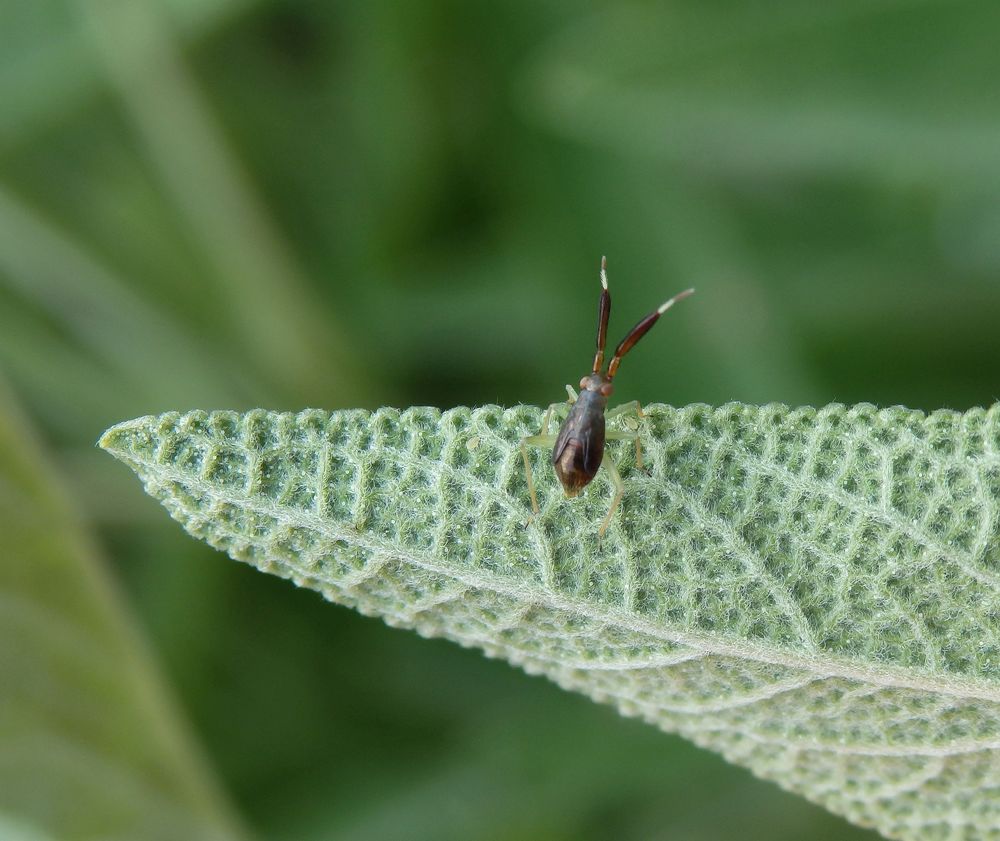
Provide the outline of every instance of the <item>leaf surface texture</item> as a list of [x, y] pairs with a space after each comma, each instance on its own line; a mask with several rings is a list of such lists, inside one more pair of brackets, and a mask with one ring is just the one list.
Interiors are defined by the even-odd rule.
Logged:
[[608, 445], [626, 483], [626, 497], [603, 542], [596, 535], [613, 493], [603, 473], [578, 499], [565, 500], [543, 451], [532, 454], [542, 513], [532, 520], [518, 442], [538, 430], [542, 415], [536, 407], [278, 412], [196, 412], [144, 417], [109, 429], [100, 444], [135, 470], [147, 488], [191, 534], [244, 561], [389, 623], [474, 647], [690, 739], [889, 838], [1000, 838], [1000, 681], [998, 626], [1000, 571], [1000, 408], [933, 412], [834, 405], [821, 409], [731, 404], [719, 408], [648, 406], [640, 426], [646, 466], [639, 471], [626, 441]]

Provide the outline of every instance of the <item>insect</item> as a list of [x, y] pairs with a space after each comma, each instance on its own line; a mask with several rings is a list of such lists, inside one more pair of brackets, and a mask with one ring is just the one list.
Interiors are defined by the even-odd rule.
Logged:
[[537, 516], [539, 509], [527, 451], [528, 446], [544, 448], [552, 447], [551, 461], [567, 497], [574, 497], [593, 480], [602, 465], [607, 471], [616, 493], [598, 532], [598, 538], [602, 538], [624, 494], [624, 485], [616, 467], [605, 451], [605, 440], [630, 440], [635, 442], [637, 467], [642, 468], [642, 452], [637, 423], [631, 431], [606, 431], [606, 420], [633, 411], [642, 418], [642, 411], [638, 401], [630, 401], [606, 413], [608, 400], [613, 392], [613, 381], [622, 359], [649, 330], [662, 314], [677, 302], [693, 293], [695, 289], [688, 289], [672, 297], [637, 323], [617, 346], [606, 371], [603, 370], [607, 329], [611, 306], [606, 269], [606, 257], [602, 257], [600, 273], [601, 292], [595, 354], [592, 372], [580, 380], [579, 396], [567, 385], [571, 407], [556, 436], [549, 434], [549, 427], [553, 410], [566, 404], [551, 404], [545, 415], [540, 433], [522, 438], [521, 449], [533, 511]]

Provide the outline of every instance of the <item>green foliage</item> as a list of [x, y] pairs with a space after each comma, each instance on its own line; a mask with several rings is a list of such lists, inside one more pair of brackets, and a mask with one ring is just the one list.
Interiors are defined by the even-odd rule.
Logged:
[[0, 834], [3, 838], [91, 840], [118, 838], [159, 840], [230, 841], [242, 837], [183, 729], [157, 675], [95, 553], [42, 460], [0, 381], [0, 523], [3, 542], [0, 574]]
[[[35, 0], [3, 4], [0, 32], [0, 362], [70, 499], [66, 509], [85, 522], [227, 791], [263, 838], [585, 841], [862, 839], [872, 835], [701, 750], [454, 645], [426, 643], [231, 563], [175, 526], [92, 441], [114, 421], [188, 406], [358, 407], [548, 402], [590, 360], [598, 256], [610, 255], [617, 330], [678, 288], [698, 286], [698, 299], [629, 360], [619, 383], [621, 399], [825, 405], [832, 400], [964, 409], [994, 399], [1000, 346], [1000, 193], [999, 4], [986, 0], [955, 3], [837, 2], [491, 3], [280, 0]], [[0, 543], [9, 557], [34, 551], [22, 506], [3, 510]], [[602, 480], [572, 507], [592, 506], [596, 526], [608, 497]]]
[[542, 415], [534, 407], [437, 410], [170, 413], [119, 424], [105, 434], [100, 444], [139, 473], [146, 487], [191, 534], [239, 559], [395, 625], [475, 647], [697, 742], [859, 823], [898, 839], [993, 838], [1000, 829], [1000, 814], [993, 793], [1000, 780], [995, 750], [1000, 734], [1000, 629], [995, 605], [1000, 577], [1000, 406], [961, 413], [833, 405], [820, 410], [732, 404], [718, 408], [650, 406], [641, 428], [648, 470], [629, 469], [627, 450], [613, 449], [628, 486], [623, 508], [602, 544], [595, 534], [609, 497], [602, 477], [578, 500], [566, 501], [537, 453], [542, 512], [531, 519], [517, 441], [537, 429]]

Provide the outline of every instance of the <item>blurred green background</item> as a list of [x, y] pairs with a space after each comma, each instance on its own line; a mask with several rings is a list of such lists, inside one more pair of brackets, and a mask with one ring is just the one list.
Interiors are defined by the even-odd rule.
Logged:
[[[0, 414], [0, 535], [5, 535], [0, 605], [47, 605], [43, 621], [19, 624], [0, 608], [0, 777], [27, 783], [0, 791], [0, 827], [11, 837], [85, 837], [86, 798], [48, 803], [12, 745], [28, 725], [55, 752], [68, 732], [96, 747], [116, 739], [117, 708], [100, 708], [110, 733], [41, 710], [56, 692], [72, 708], [77, 677], [53, 670], [64, 685], [18, 695], [49, 625], [106, 621], [108, 647], [128, 629], [139, 684], [172, 725], [156, 733], [185, 767], [202, 769], [207, 811], [261, 839], [858, 839], [872, 836], [710, 754], [470, 651], [391, 629], [240, 565], [186, 537], [122, 466], [94, 448], [96, 437], [115, 421], [167, 410], [537, 403], [559, 400], [591, 362], [599, 256], [607, 254], [615, 301], [610, 340], [668, 295], [693, 284], [699, 295], [672, 312], [623, 366], [617, 395], [646, 402], [858, 402], [961, 409], [993, 402], [998, 392], [1000, 281], [1000, 7], [988, 0], [788, 2], [324, 2], [320, 0], [13, 0], [0, 4]], [[53, 539], [52, 520], [31, 517], [52, 501], [67, 538]]]

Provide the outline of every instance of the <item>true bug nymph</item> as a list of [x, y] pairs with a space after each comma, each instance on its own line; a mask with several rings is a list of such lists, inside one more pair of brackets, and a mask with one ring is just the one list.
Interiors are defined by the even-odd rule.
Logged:
[[693, 293], [693, 289], [686, 290], [671, 298], [638, 322], [618, 345], [607, 368], [603, 370], [607, 329], [611, 306], [606, 270], [606, 258], [602, 257], [600, 274], [601, 292], [595, 357], [592, 372], [581, 379], [579, 396], [568, 386], [570, 410], [557, 435], [548, 434], [553, 410], [565, 404], [552, 404], [546, 412], [540, 433], [522, 438], [521, 447], [533, 512], [538, 515], [539, 509], [526, 446], [552, 447], [552, 463], [567, 497], [574, 497], [594, 479], [600, 467], [605, 466], [615, 490], [615, 496], [598, 532], [599, 538], [603, 536], [624, 493], [624, 485], [616, 467], [605, 451], [605, 440], [631, 440], [635, 442], [637, 467], [642, 468], [642, 450], [638, 431], [606, 431], [606, 420], [630, 411], [643, 415], [637, 400], [623, 404], [606, 413], [607, 402], [613, 391], [612, 381], [624, 356], [650, 329], [663, 313], [675, 303]]

